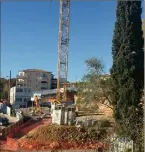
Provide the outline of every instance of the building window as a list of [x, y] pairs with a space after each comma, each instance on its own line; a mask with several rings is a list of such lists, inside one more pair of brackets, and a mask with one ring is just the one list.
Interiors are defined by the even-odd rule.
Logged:
[[44, 78], [46, 78], [47, 77], [45, 73], [43, 73], [42, 76]]
[[24, 98], [24, 102], [28, 101], [27, 98]]
[[36, 87], [37, 89], [37, 84]]
[[41, 83], [47, 83], [47, 81], [41, 81]]
[[16, 98], [16, 101], [20, 102], [19, 101], [21, 102], [22, 100], [22, 98]]
[[16, 88], [16, 92], [23, 92], [23, 89], [21, 88]]
[[37, 82], [37, 79], [36, 80]]
[[28, 98], [24, 98], [24, 102], [31, 101], [31, 98], [29, 96]]
[[42, 87], [41, 86], [41, 90], [46, 90], [48, 88]]
[[27, 88], [24, 88], [24, 92], [27, 92]]

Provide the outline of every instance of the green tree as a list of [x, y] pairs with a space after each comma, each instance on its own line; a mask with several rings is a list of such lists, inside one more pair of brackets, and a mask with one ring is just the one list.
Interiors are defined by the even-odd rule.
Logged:
[[142, 147], [141, 143], [143, 127], [143, 108], [140, 100], [142, 96], [144, 83], [144, 56], [143, 47], [144, 43], [143, 36], [141, 16], [142, 11], [141, 6], [141, 1], [118, 1], [117, 9], [116, 14], [117, 18], [116, 20], [113, 41], [112, 53], [113, 59], [113, 65], [111, 69], [112, 85], [112, 97], [114, 109], [114, 116], [118, 125], [119, 130], [121, 134], [129, 137], [134, 140], [135, 144], [138, 145], [138, 152], [141, 152]]
[[[102, 61], [94, 57], [87, 59], [85, 62], [87, 68], [87, 72], [86, 73], [83, 77], [82, 82], [78, 83], [78, 96], [80, 97], [79, 100], [82, 99], [83, 102], [91, 104], [90, 103], [91, 101], [96, 104], [97, 107], [97, 102], [100, 102], [103, 98], [103, 100], [106, 99], [110, 102], [111, 105], [110, 93], [111, 95], [110, 86], [111, 83], [110, 79], [103, 79], [104, 70], [104, 66]], [[110, 105], [109, 107], [111, 108]]]
[[4, 85], [1, 79], [0, 82], [0, 98], [2, 98], [3, 89]]
[[5, 79], [4, 78], [0, 78], [0, 98], [3, 98], [4, 96], [4, 91]]
[[[0, 97], [4, 99], [8, 99], [9, 89], [9, 80], [4, 78], [0, 78], [0, 89], [1, 89], [0, 93]], [[14, 78], [12, 78], [10, 84], [11, 82], [11, 87], [14, 87], [16, 84], [16, 79]]]
[[12, 78], [11, 81], [11, 87], [17, 86], [16, 85], [16, 78]]

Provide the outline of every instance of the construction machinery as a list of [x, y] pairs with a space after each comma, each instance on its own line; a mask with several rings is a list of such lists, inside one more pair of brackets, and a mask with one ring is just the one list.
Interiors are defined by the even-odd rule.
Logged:
[[34, 96], [34, 107], [35, 105], [34, 113], [38, 113], [42, 111], [41, 110], [39, 103], [38, 96], [36, 96], [38, 95]]
[[55, 99], [57, 98], [55, 98], [51, 97], [53, 98], [48, 98], [49, 100], [49, 102], [53, 102], [57, 104], [61, 104], [62, 103], [58, 100]]

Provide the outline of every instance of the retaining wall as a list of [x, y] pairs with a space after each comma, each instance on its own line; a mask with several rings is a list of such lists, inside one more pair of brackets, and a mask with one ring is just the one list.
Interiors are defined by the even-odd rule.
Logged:
[[[29, 122], [28, 118], [24, 118], [26, 119], [21, 119], [13, 124], [12, 124], [7, 127], [0, 129], [0, 134], [1, 136], [5, 136], [9, 135], [14, 132], [18, 131], [20, 128], [20, 126], [21, 128], [23, 124], [24, 125], [26, 121], [27, 123], [27, 119]], [[30, 118], [30, 120], [31, 120], [31, 119]]]

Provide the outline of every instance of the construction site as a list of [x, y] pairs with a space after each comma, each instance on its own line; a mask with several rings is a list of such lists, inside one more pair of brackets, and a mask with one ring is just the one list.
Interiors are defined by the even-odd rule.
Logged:
[[[97, 107], [92, 103], [87, 107], [85, 103], [81, 105], [77, 103], [78, 99], [77, 90], [73, 92], [68, 91], [67, 85], [68, 69], [68, 59], [69, 37], [70, 15], [70, 10], [71, 0], [60, 0], [59, 28], [58, 51], [57, 79], [57, 89], [56, 96], [50, 97], [45, 97], [39, 98], [37, 95], [33, 97], [32, 102], [32, 108], [20, 108], [16, 113], [16, 121], [5, 127], [0, 130], [1, 135], [0, 148], [2, 152], [35, 151], [51, 151], [55, 152], [60, 151], [65, 151], [69, 150], [73, 152], [81, 150], [83, 152], [88, 151], [107, 152], [111, 152], [111, 142], [110, 138], [114, 132], [115, 124], [112, 115], [113, 111], [110, 107], [99, 99]], [[49, 106], [42, 106], [46, 104], [46, 101], [50, 103]]]
[[[77, 111], [77, 117], [76, 114], [76, 109], [74, 105], [70, 105], [68, 106], [63, 104], [57, 104], [52, 102], [51, 108], [41, 107], [40, 109], [36, 108], [33, 114], [27, 110], [27, 118], [26, 115], [20, 118], [14, 124], [2, 129], [1, 143], [1, 151], [26, 151], [33, 150], [38, 151], [47, 150], [45, 151], [52, 150], [65, 150], [69, 149], [76, 150], [95, 150], [101, 147], [105, 151], [109, 150], [109, 141], [107, 140], [107, 136], [110, 135], [113, 130], [113, 120], [111, 123], [111, 117], [112, 113], [108, 108], [103, 105], [100, 105], [100, 111], [96, 113], [91, 113], [87, 114], [87, 111]], [[108, 119], [110, 115], [110, 120]], [[106, 132], [106, 127], [108, 128]]]

